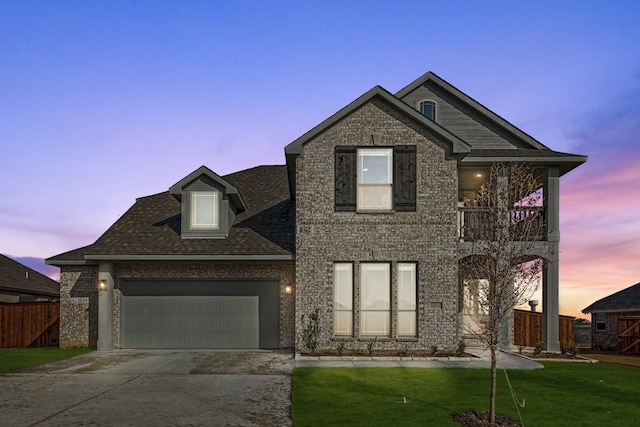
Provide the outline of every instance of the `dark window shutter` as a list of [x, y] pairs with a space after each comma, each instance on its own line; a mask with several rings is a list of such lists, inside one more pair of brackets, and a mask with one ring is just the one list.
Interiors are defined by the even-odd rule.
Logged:
[[416, 145], [410, 146], [396, 146], [394, 149], [394, 180], [393, 187], [394, 195], [394, 209], [397, 211], [416, 211]]
[[357, 150], [355, 146], [337, 146], [335, 149], [335, 211], [356, 211], [357, 169]]

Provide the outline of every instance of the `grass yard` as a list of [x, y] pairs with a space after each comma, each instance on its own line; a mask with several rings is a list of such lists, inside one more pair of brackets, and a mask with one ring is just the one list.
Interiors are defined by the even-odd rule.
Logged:
[[93, 349], [86, 348], [62, 349], [55, 347], [44, 347], [42, 348], [20, 348], [0, 349], [0, 373], [5, 373], [42, 364], [69, 358], [74, 356], [91, 352]]
[[[489, 369], [375, 368], [295, 368], [293, 375], [293, 397], [292, 414], [294, 427], [335, 425], [364, 426], [461, 426], [451, 419], [451, 414], [470, 409], [488, 409]], [[531, 371], [508, 370], [508, 376], [518, 398], [525, 401], [525, 407], [518, 407], [525, 426], [565, 426], [569, 427], [612, 426], [637, 426], [640, 418], [640, 393], [637, 388], [640, 383], [640, 368], [602, 362], [598, 363], [544, 362], [545, 368]], [[498, 370], [497, 412], [519, 422], [518, 414], [503, 371]], [[400, 403], [405, 395], [407, 403]]]

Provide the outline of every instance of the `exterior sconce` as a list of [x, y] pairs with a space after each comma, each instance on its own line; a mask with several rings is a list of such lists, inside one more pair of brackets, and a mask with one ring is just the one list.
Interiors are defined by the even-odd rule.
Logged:
[[107, 280], [103, 279], [99, 279], [101, 280], [98, 280], [98, 290], [101, 291], [106, 291], [108, 287]]
[[293, 290], [293, 286], [291, 285], [285, 285], [284, 292], [285, 290], [285, 294], [291, 294]]

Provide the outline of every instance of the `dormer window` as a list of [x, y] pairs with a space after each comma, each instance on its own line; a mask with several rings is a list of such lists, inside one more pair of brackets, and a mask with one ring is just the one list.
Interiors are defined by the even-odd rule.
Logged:
[[419, 103], [419, 109], [421, 113], [422, 114], [431, 120], [435, 122], [436, 120], [436, 102], [432, 100], [424, 100]]
[[208, 239], [207, 238], [219, 239], [228, 237], [237, 215], [245, 211], [247, 207], [237, 188], [227, 181], [207, 168], [203, 166], [198, 169], [171, 187], [169, 192], [181, 203], [181, 225], [180, 234], [182, 238]]
[[190, 191], [191, 212], [189, 228], [192, 230], [219, 230], [220, 226], [220, 219], [221, 193], [217, 191]]

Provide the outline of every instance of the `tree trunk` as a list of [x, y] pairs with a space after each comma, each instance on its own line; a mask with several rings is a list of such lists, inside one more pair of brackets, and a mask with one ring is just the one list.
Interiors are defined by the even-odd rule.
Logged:
[[497, 356], [496, 345], [492, 343], [490, 346], [491, 362], [491, 380], [490, 391], [489, 414], [489, 421], [493, 426], [496, 417], [495, 410], [496, 381], [497, 363]]

